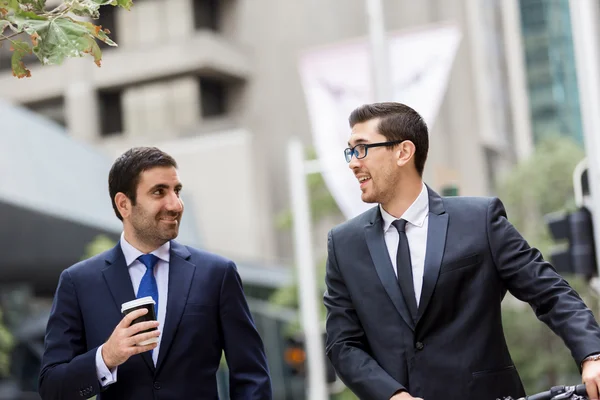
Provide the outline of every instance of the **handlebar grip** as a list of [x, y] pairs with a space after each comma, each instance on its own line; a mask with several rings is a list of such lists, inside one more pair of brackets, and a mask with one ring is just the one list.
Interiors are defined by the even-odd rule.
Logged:
[[[574, 390], [574, 394], [581, 396], [587, 396], [587, 392], [586, 389], [585, 384], [579, 384], [581, 385], [567, 387], [563, 386], [554, 387], [553, 389], [526, 397], [527, 400], [549, 400], [560, 393], [564, 393], [564, 389]], [[561, 390], [557, 392], [556, 389]]]
[[580, 384], [575, 387], [575, 394], [582, 396], [587, 396], [587, 393], [585, 384]]

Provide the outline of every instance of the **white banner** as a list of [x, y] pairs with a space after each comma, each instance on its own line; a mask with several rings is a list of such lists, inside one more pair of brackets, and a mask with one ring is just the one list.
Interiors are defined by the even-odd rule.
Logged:
[[[352, 110], [363, 104], [373, 102], [373, 82], [371, 74], [369, 41], [365, 38], [358, 40], [311, 50], [302, 54], [300, 61], [300, 72], [308, 109], [316, 152], [323, 169], [323, 176], [329, 190], [346, 218], [352, 218], [374, 205], [362, 202], [358, 182], [348, 167], [343, 155], [350, 135], [348, 117]], [[459, 28], [451, 23], [407, 32], [392, 33], [388, 38], [390, 73], [393, 84], [393, 100], [406, 104], [421, 114], [430, 128], [433, 126], [447, 86], [450, 72], [461, 38]]]

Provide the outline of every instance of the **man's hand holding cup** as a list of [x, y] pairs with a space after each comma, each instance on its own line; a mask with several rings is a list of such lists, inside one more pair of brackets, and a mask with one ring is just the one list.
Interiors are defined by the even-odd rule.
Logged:
[[112, 369], [126, 362], [131, 356], [151, 350], [157, 347], [160, 334], [158, 329], [159, 323], [156, 319], [156, 315], [154, 311], [154, 300], [150, 297], [138, 299], [122, 304], [122, 311], [125, 315], [102, 348], [102, 357], [107, 367]]

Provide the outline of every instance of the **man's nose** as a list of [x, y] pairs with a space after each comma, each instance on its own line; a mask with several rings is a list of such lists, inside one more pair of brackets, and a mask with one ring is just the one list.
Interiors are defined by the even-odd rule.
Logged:
[[355, 155], [352, 155], [350, 162], [348, 164], [349, 168], [352, 170], [356, 169], [360, 167], [360, 160], [357, 159]]
[[167, 204], [167, 209], [170, 211], [177, 212], [181, 212], [183, 209], [183, 203], [179, 195], [174, 192], [170, 194]]

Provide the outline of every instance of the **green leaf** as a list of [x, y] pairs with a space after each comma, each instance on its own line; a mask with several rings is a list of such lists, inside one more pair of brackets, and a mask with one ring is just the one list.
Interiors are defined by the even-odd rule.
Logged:
[[33, 50], [42, 63], [48, 65], [58, 65], [62, 63], [66, 57], [80, 57], [86, 54], [92, 54], [97, 65], [100, 65], [101, 55], [101, 51], [92, 34], [89, 29], [85, 24], [66, 18], [54, 18], [46, 21], [34, 20], [23, 21], [17, 18], [15, 23], [20, 24], [27, 33], [33, 36], [37, 35]]
[[31, 53], [31, 47], [28, 43], [21, 41], [11, 40], [11, 49], [13, 50], [13, 54], [11, 59], [11, 63], [13, 75], [20, 79], [24, 77], [30, 77], [31, 75], [30, 71], [27, 69], [21, 59], [26, 55]]
[[7, 17], [8, 20], [13, 21], [18, 21], [22, 24], [26, 23], [29, 20], [42, 21], [46, 21], [49, 19], [45, 17], [40, 15], [32, 11], [23, 11], [21, 10], [16, 12], [15, 16], [11, 16]]
[[2, 35], [4, 30], [7, 27], [11, 25], [10, 22], [9, 22], [5, 20], [0, 20], [0, 35]]
[[90, 16], [96, 20], [99, 16], [99, 9], [101, 6], [111, 4], [113, 0], [68, 0], [64, 2], [69, 7], [74, 14], [82, 16]]
[[24, 30], [30, 35], [34, 33], [37, 29], [41, 29], [44, 25], [44, 24], [50, 22], [47, 18], [39, 16], [37, 14], [30, 12], [22, 12], [17, 15], [11, 15], [7, 17], [7, 20], [15, 26], [16, 26], [18, 31], [22, 31]]
[[98, 26], [93, 24], [89, 22], [76, 22], [78, 23], [86, 28], [89, 34], [111, 46], [117, 46], [117, 44], [109, 38], [107, 34], [108, 30], [102, 30], [102, 26]]
[[130, 10], [133, 4], [133, 1], [131, 0], [113, 0], [112, 4], [123, 8], [127, 10]]
[[44, 10], [45, 4], [45, 0], [20, 0], [21, 5], [26, 6], [26, 8], [35, 10], [41, 12], [45, 11]]
[[19, 3], [18, 0], [0, 0], [0, 7], [5, 8], [11, 9], [11, 10], [15, 11], [19, 9], [20, 9]]

